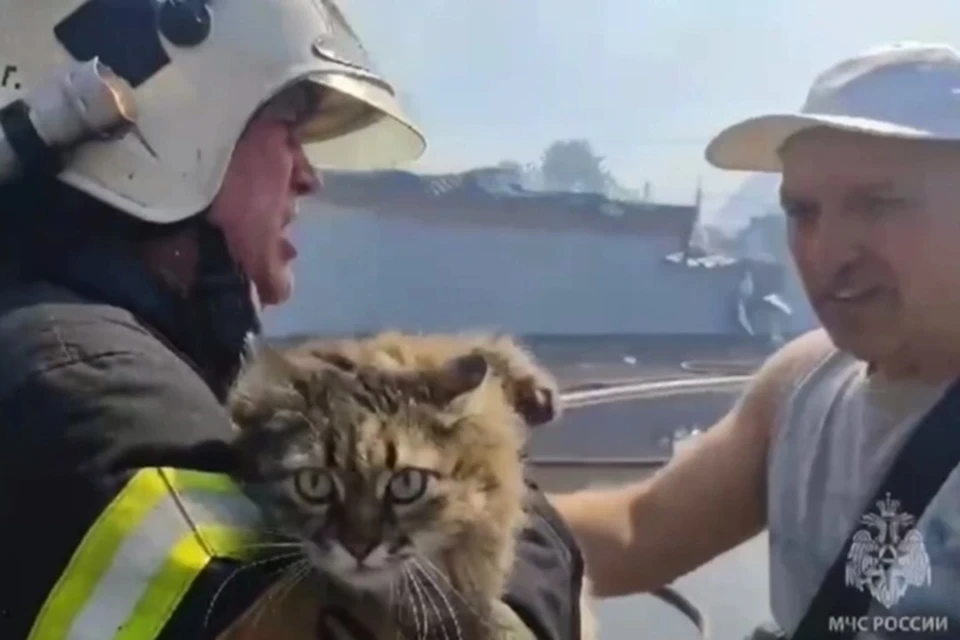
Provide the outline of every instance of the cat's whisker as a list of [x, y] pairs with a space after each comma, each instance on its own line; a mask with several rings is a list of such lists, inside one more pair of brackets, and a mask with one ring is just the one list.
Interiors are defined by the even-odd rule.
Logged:
[[394, 618], [399, 619], [402, 612], [400, 605], [406, 593], [407, 585], [406, 575], [401, 566], [401, 570], [398, 574], [398, 581], [391, 583], [391, 591], [392, 605], [388, 607], [388, 611], [392, 614]]
[[285, 584], [272, 593], [268, 599], [275, 599], [279, 602], [289, 595], [290, 592], [312, 572], [313, 566], [307, 561], [303, 561], [290, 567], [287, 575], [283, 577]]
[[418, 594], [425, 627], [424, 638], [432, 638], [430, 631], [434, 621], [431, 617], [427, 608], [428, 604], [432, 610], [436, 613], [437, 617], [435, 621], [440, 626], [440, 632], [444, 634], [444, 639], [448, 640], [444, 623], [440, 614], [436, 607], [430, 600], [430, 596], [422, 581], [414, 570], [409, 570], [411, 581]]
[[387, 603], [387, 611], [393, 614], [396, 614], [398, 606], [402, 598], [402, 593], [405, 586], [405, 574], [401, 571], [395, 575], [391, 575]]
[[429, 621], [426, 614], [426, 610], [422, 603], [416, 579], [409, 567], [404, 567], [404, 575], [406, 582], [411, 588], [406, 589], [410, 596], [411, 608], [417, 633], [418, 640], [427, 640], [429, 633]]
[[388, 590], [386, 602], [386, 607], [387, 611], [393, 614], [395, 610], [395, 605], [396, 583], [394, 579], [391, 579], [388, 585]]
[[271, 605], [276, 605], [282, 602], [285, 597], [309, 574], [313, 567], [305, 560], [285, 568], [284, 573], [274, 586], [274, 589], [265, 600], [261, 600], [256, 611], [254, 619], [251, 624], [251, 628], [256, 628], [262, 618], [264, 613], [269, 609]]
[[388, 598], [387, 610], [394, 619], [399, 619], [402, 613], [400, 606], [405, 592], [406, 584], [406, 575], [401, 571], [398, 575], [396, 579], [391, 580], [390, 589], [390, 594]]
[[395, 617], [395, 606], [396, 580], [394, 576], [391, 576], [387, 583], [387, 591], [386, 598], [383, 604], [386, 610], [388, 616]]
[[[490, 626], [486, 616], [480, 613], [474, 606], [451, 582], [444, 572], [439, 569], [434, 563], [427, 558], [422, 556], [417, 556], [413, 559], [417, 566], [432, 583], [435, 588], [442, 594], [449, 592], [459, 600], [464, 606], [468, 613], [472, 614], [476, 619], [485, 625]], [[444, 591], [436, 581], [437, 576], [450, 588]]]
[[[437, 617], [438, 624], [439, 624], [445, 640], [452, 640], [449, 635], [447, 622], [440, 609], [437, 605], [433, 596], [430, 592], [427, 585], [418, 577], [415, 579], [420, 586], [425, 599], [430, 605]], [[443, 608], [448, 612], [457, 632], [457, 637], [461, 636], [459, 624], [456, 611], [451, 607], [449, 603], [434, 583], [433, 586], [440, 594], [444, 601]], [[424, 573], [422, 568], [415, 564], [413, 566], [420, 574], [424, 575], [429, 579], [430, 577]]]
[[[454, 625], [456, 632], [457, 640], [463, 640], [463, 636], [458, 617], [457, 612], [452, 606], [443, 589], [424, 567], [421, 563], [415, 560], [412, 566], [416, 569], [426, 578], [443, 601], [443, 605], [449, 613]], [[444, 624], [444, 630], [446, 633], [446, 628]], [[440, 615], [438, 610], [438, 616]]]
[[392, 619], [401, 624], [406, 613], [401, 605], [405, 598], [407, 591], [407, 580], [403, 565], [401, 565], [398, 575], [398, 580], [395, 587], [392, 591], [393, 604], [387, 608], [388, 613]]
[[[218, 588], [212, 597], [204, 618], [204, 628], [208, 625], [212, 613], [221, 594], [234, 578], [243, 571], [263, 566], [268, 563], [302, 557], [300, 552], [272, 556], [253, 562], [247, 563], [233, 570]], [[277, 571], [283, 571], [288, 567], [282, 567]]]

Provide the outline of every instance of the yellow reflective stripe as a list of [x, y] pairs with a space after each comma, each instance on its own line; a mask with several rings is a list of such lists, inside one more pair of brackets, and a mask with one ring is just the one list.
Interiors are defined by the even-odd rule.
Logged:
[[167, 495], [167, 484], [155, 468], [138, 472], [103, 512], [84, 537], [42, 608], [27, 640], [52, 640], [64, 638], [73, 620], [83, 606], [89, 594], [102, 577], [127, 534], [141, 522], [145, 514], [151, 511], [159, 500]]
[[[258, 515], [254, 506], [242, 494], [228, 477], [217, 474], [167, 468], [149, 468], [137, 472], [87, 532], [38, 615], [28, 640], [107, 640], [112, 637], [135, 637], [122, 635], [131, 624], [138, 629], [156, 629], [153, 636], [137, 634], [138, 640], [149, 640], [162, 628], [193, 581], [213, 557], [242, 557]], [[156, 609], [150, 602], [167, 604]]]
[[[238, 486], [226, 475], [183, 469], [169, 468], [158, 468], [150, 470], [163, 477], [172, 489], [179, 492], [198, 491], [213, 493], [234, 494], [238, 492]], [[145, 473], [145, 469], [138, 473]]]
[[[211, 559], [206, 549], [237, 549], [249, 545], [250, 539], [244, 532], [222, 527], [200, 527], [194, 535], [188, 535], [175, 546], [159, 572], [151, 581], [149, 586], [135, 606], [127, 623], [116, 635], [114, 640], [141, 640], [154, 638], [159, 634], [174, 612], [195, 578], [207, 565]], [[215, 607], [217, 602], [210, 602], [209, 607]]]

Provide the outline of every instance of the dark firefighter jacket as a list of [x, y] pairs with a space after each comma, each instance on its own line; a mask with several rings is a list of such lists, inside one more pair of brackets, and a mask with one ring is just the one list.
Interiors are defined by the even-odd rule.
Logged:
[[[226, 252], [216, 238], [202, 243], [208, 262], [194, 298], [187, 303], [167, 292], [136, 258], [113, 240], [72, 245], [57, 256], [36, 256], [33, 249], [0, 252], [0, 542], [4, 551], [0, 605], [0, 638], [39, 640], [70, 638], [117, 640], [213, 639], [254, 602], [276, 575], [274, 567], [236, 572], [250, 523], [250, 506], [227, 479], [229, 422], [221, 402], [240, 361], [244, 334], [254, 323], [244, 305], [243, 285], [209, 255]], [[581, 557], [571, 537], [541, 495], [536, 492], [536, 517], [524, 535], [506, 602], [539, 640], [577, 640]]]

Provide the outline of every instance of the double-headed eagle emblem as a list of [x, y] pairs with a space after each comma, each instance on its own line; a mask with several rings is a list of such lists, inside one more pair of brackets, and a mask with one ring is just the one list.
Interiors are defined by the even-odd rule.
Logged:
[[877, 512], [863, 515], [860, 522], [866, 526], [855, 532], [847, 557], [845, 576], [846, 584], [862, 591], [866, 589], [880, 603], [888, 609], [899, 600], [910, 586], [930, 585], [931, 581], [931, 570], [930, 561], [920, 532], [914, 528], [915, 517], [900, 511], [900, 501], [891, 500], [889, 492], [885, 499], [877, 502]]

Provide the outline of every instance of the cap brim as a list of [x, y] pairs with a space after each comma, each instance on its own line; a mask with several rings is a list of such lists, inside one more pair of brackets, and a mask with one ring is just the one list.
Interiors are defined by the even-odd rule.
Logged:
[[707, 145], [705, 153], [706, 159], [711, 165], [722, 169], [761, 172], [778, 172], [782, 170], [779, 151], [788, 139], [805, 130], [822, 127], [843, 131], [909, 139], [944, 139], [943, 135], [929, 131], [907, 127], [880, 120], [817, 114], [773, 114], [748, 119], [724, 129]]
[[420, 159], [426, 148], [425, 137], [406, 115], [390, 89], [364, 77], [355, 77], [342, 73], [316, 73], [304, 79], [324, 87], [325, 95], [316, 116], [305, 124], [301, 130], [305, 153], [312, 164], [318, 168], [333, 168], [347, 170], [373, 170], [390, 168]]

